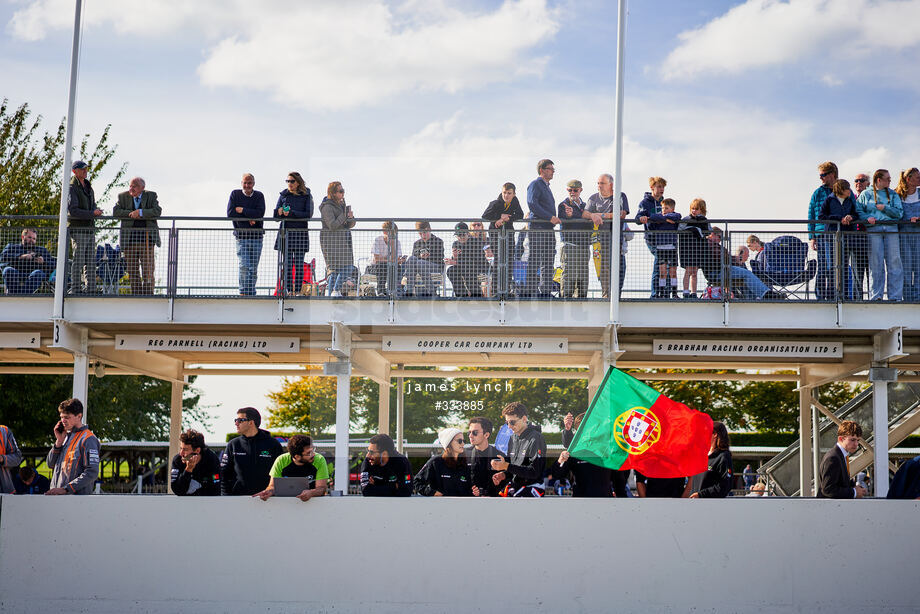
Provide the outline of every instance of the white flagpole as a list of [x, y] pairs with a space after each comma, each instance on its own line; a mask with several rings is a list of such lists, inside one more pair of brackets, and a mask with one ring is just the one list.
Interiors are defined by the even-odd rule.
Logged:
[[622, 224], [619, 218], [622, 183], [623, 122], [624, 88], [625, 39], [626, 23], [626, 0], [618, 0], [618, 16], [616, 88], [615, 126], [614, 197], [612, 211], [614, 217], [611, 221], [612, 231], [610, 254], [610, 276], [609, 284], [610, 314], [609, 318], [612, 325], [619, 322], [619, 289], [621, 242], [622, 238], [621, 228]]
[[53, 313], [53, 319], [63, 319], [63, 303], [67, 273], [67, 209], [69, 197], [69, 184], [71, 172], [75, 108], [81, 39], [82, 0], [76, 0], [68, 102], [62, 175], [62, 189], [59, 215], [57, 261]]

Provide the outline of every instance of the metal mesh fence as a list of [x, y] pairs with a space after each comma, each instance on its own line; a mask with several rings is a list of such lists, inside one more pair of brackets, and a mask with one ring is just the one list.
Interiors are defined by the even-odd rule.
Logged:
[[[588, 227], [552, 229], [488, 228], [481, 222], [440, 221], [416, 230], [414, 221], [360, 221], [352, 230], [290, 229], [276, 225], [260, 230], [235, 230], [222, 218], [160, 220], [160, 228], [68, 228], [65, 288], [68, 295], [91, 294], [122, 296], [345, 298], [367, 300], [502, 299], [603, 300], [609, 298], [610, 269], [618, 259], [620, 300], [705, 300], [728, 301], [779, 300], [835, 301], [902, 300], [920, 303], [920, 233], [911, 225], [876, 226], [868, 231], [831, 227], [809, 232], [805, 222], [717, 221], [693, 224], [682, 222], [623, 231], [620, 254], [612, 255], [610, 232]], [[28, 220], [3, 220], [14, 225], [1, 226], [3, 290], [8, 294], [53, 294], [58, 232], [45, 225], [23, 237]]]

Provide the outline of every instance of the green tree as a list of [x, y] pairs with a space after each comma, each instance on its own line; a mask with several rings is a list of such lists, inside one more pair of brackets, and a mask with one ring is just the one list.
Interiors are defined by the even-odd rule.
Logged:
[[[798, 432], [799, 400], [795, 382], [691, 380], [648, 380], [648, 384], [666, 396], [696, 409], [709, 413], [714, 419], [723, 421], [730, 429], [777, 433], [786, 432]], [[842, 382], [833, 382], [820, 387], [817, 396], [819, 401], [833, 411], [839, 408], [859, 392], [864, 389], [865, 385]], [[686, 373], [691, 371], [671, 369], [663, 371], [670, 373]], [[717, 373], [739, 373], [735, 370], [722, 370]], [[796, 373], [790, 370], [778, 372], [787, 374]]]
[[[42, 131], [42, 116], [34, 116], [26, 103], [13, 110], [9, 109], [9, 101], [4, 98], [0, 104], [0, 215], [57, 215], [60, 207], [61, 189], [61, 173], [64, 159], [65, 121], [62, 119], [55, 132]], [[118, 147], [109, 143], [111, 125], [107, 125], [93, 146], [89, 134], [84, 134], [77, 148], [76, 158], [83, 159], [89, 166], [90, 180], [96, 178], [115, 156]], [[126, 174], [127, 164], [123, 163], [105, 186], [94, 185], [98, 202], [108, 199], [114, 187], [120, 183]], [[40, 220], [32, 225], [57, 226], [57, 220]], [[4, 226], [20, 226], [22, 221], [6, 220]]]
[[[500, 411], [510, 401], [520, 401], [529, 408], [531, 421], [544, 426], [552, 424], [561, 425], [562, 417], [570, 411], [576, 414], [587, 409], [587, 394], [586, 381], [582, 379], [564, 380], [484, 378], [408, 378], [404, 379], [405, 401], [404, 434], [411, 440], [429, 439], [438, 429], [452, 425], [463, 425], [471, 416], [482, 415], [500, 423]], [[280, 391], [269, 393], [271, 403], [268, 423], [271, 428], [291, 428], [315, 434], [329, 431], [335, 425], [335, 404], [336, 394], [335, 377], [316, 377], [284, 378]], [[352, 377], [351, 382], [351, 431], [368, 432], [376, 430], [379, 387], [377, 383], [365, 378]], [[395, 434], [397, 389], [394, 382], [390, 389], [390, 432]]]
[[[270, 401], [268, 424], [270, 428], [291, 428], [301, 432], [316, 434], [328, 432], [334, 427], [336, 420], [336, 377], [328, 376], [282, 378], [281, 390], [267, 394]], [[376, 409], [379, 396], [378, 385], [368, 378], [352, 377], [350, 380], [351, 430], [364, 430], [368, 424], [369, 407]]]
[[[104, 441], [131, 440], [164, 441], [168, 439], [169, 431], [171, 388], [170, 382], [143, 376], [110, 376], [90, 379], [87, 418], [93, 432]], [[64, 375], [2, 375], [0, 379], [0, 422], [10, 427], [21, 445], [47, 445], [53, 441], [52, 429], [58, 418], [57, 408], [59, 403], [72, 395], [72, 378]], [[205, 408], [197, 406], [201, 395], [194, 387], [186, 387], [183, 399], [183, 424], [201, 423], [207, 427], [211, 419]]]

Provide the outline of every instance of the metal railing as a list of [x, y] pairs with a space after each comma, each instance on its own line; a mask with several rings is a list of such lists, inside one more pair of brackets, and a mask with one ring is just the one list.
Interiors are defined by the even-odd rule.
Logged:
[[[359, 219], [354, 229], [321, 230], [319, 220], [309, 220], [310, 228], [290, 228], [266, 218], [264, 230], [233, 229], [227, 218], [160, 217], [158, 229], [117, 225], [113, 218], [98, 218], [96, 228], [69, 228], [67, 238], [66, 295], [97, 294], [112, 296], [187, 297], [328, 298], [406, 300], [459, 299], [514, 300], [608, 300], [612, 246], [610, 231], [595, 229], [586, 219], [556, 229], [488, 228], [488, 222], [453, 219], [429, 219], [432, 230], [415, 231], [415, 219]], [[879, 225], [868, 232], [835, 228], [809, 233], [806, 220], [708, 220], [705, 224], [641, 227], [621, 233], [619, 300], [802, 301], [849, 302], [887, 299], [920, 302], [920, 226], [910, 223]], [[35, 246], [23, 245], [20, 231], [49, 219], [13, 216], [0, 219], [4, 292], [17, 295], [53, 293], [57, 232], [55, 227], [38, 225]]]

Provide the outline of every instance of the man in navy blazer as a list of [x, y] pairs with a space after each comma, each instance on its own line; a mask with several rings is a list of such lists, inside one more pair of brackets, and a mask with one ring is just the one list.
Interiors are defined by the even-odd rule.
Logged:
[[530, 183], [527, 189], [527, 201], [530, 213], [528, 238], [529, 244], [529, 253], [524, 293], [525, 296], [550, 297], [554, 270], [555, 242], [554, 225], [561, 223], [556, 214], [556, 204], [549, 185], [554, 175], [554, 163], [548, 159], [538, 161], [537, 168], [539, 177]]
[[838, 428], [837, 444], [827, 452], [821, 461], [817, 497], [822, 498], [849, 499], [866, 497], [867, 491], [861, 486], [853, 484], [848, 467], [848, 457], [857, 451], [862, 431], [860, 425], [853, 421], [843, 421]]

